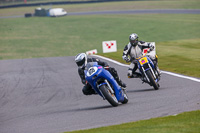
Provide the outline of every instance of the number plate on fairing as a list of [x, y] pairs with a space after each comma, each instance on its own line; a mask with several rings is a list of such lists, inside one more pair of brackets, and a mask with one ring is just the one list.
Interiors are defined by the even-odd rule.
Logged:
[[87, 72], [87, 75], [88, 77], [94, 74], [98, 69], [97, 67], [90, 67]]
[[147, 57], [144, 57], [139, 60], [139, 61], [141, 65], [143, 65], [148, 62]]

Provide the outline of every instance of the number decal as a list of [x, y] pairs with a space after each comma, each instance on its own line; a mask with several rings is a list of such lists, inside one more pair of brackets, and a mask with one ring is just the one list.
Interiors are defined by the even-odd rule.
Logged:
[[147, 58], [145, 57], [144, 57], [139, 60], [139, 61], [141, 65], [142, 65], [148, 62]]
[[87, 76], [91, 76], [96, 72], [98, 68], [96, 67], [93, 67], [89, 68], [87, 72]]
[[94, 68], [90, 68], [92, 69], [88, 69], [90, 70], [88, 71], [91, 76], [95, 71]]

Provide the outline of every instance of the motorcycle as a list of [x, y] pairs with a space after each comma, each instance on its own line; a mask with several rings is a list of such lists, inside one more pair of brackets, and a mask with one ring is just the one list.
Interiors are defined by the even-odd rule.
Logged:
[[123, 103], [121, 104], [126, 104], [128, 101], [128, 97], [124, 89], [118, 85], [118, 84], [114, 78], [110, 73], [110, 72], [105, 69], [101, 66], [96, 63], [98, 62], [90, 62], [86, 65], [86, 69], [84, 70], [85, 76], [86, 81], [90, 84], [97, 94], [99, 94], [104, 100], [106, 99], [111, 105], [115, 107], [118, 106], [119, 102]]
[[[160, 86], [158, 82], [159, 82], [160, 78], [160, 76], [158, 72], [155, 68], [154, 64], [151, 59], [147, 56], [147, 53], [142, 56], [138, 58], [136, 58], [136, 60], [139, 70], [140, 73], [136, 73], [135, 76], [133, 73], [133, 76], [128, 76], [128, 78], [141, 78], [142, 81], [149, 84], [151, 86], [153, 86], [155, 90], [158, 90]], [[150, 52], [149, 50], [148, 53]]]

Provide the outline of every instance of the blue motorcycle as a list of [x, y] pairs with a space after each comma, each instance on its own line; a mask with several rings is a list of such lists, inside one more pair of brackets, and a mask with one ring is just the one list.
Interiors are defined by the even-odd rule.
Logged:
[[110, 72], [105, 69], [96, 62], [90, 62], [86, 65], [86, 69], [84, 70], [85, 76], [86, 81], [90, 84], [97, 94], [99, 94], [104, 100], [106, 99], [111, 105], [115, 107], [118, 106], [119, 102], [123, 103], [121, 104], [125, 104], [128, 102], [128, 98], [126, 93], [124, 89], [120, 87], [114, 78], [110, 73]]

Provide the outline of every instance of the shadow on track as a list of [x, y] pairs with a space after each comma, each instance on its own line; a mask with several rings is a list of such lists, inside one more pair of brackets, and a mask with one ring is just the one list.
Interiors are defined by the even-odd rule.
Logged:
[[153, 88], [149, 88], [151, 89], [144, 89], [132, 90], [127, 90], [127, 93], [142, 92], [153, 91], [155, 91], [155, 89]]
[[45, 112], [41, 113], [39, 114], [41, 115], [45, 115], [43, 114], [47, 115], [58, 114], [70, 112], [79, 112], [83, 111], [96, 110], [109, 108], [113, 108], [113, 106], [109, 105], [105, 105], [105, 106], [91, 107], [84, 108], [80, 108], [68, 109], [64, 110], [50, 111]]
[[84, 108], [80, 108], [73, 111], [83, 111], [96, 110], [109, 108], [113, 108], [113, 106], [109, 105], [105, 105], [105, 106], [91, 107]]

